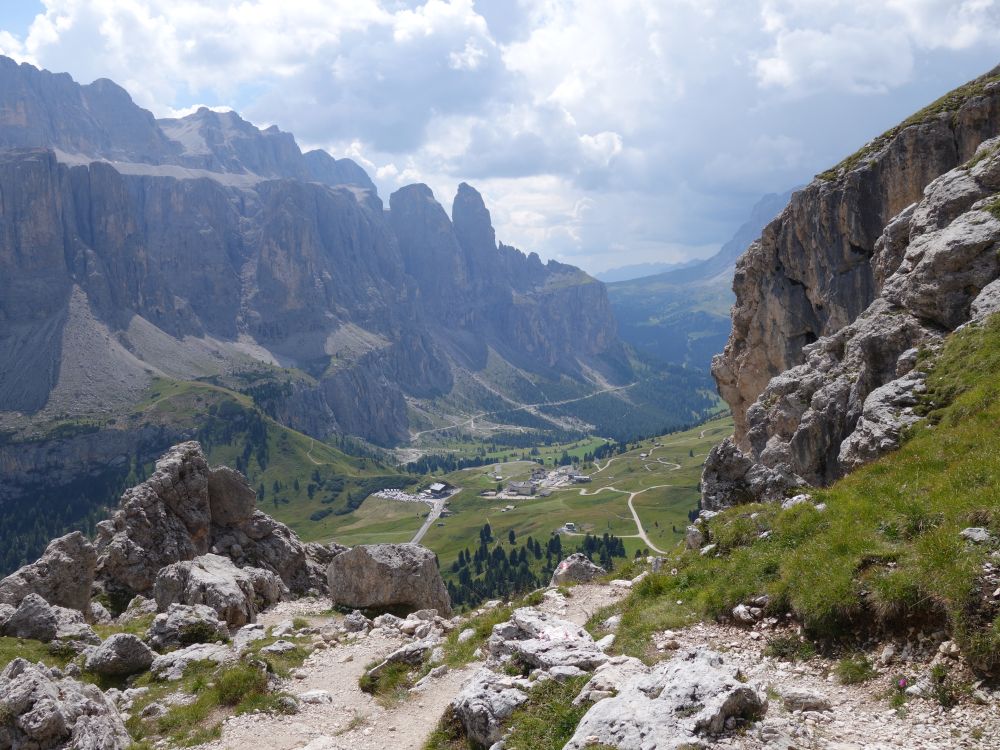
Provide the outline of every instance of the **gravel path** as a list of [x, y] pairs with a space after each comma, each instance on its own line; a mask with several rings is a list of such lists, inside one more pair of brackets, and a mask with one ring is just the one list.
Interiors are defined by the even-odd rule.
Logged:
[[[654, 635], [654, 643], [669, 645], [671, 640], [682, 648], [712, 648], [726, 653], [726, 658], [739, 665], [748, 680], [766, 685], [771, 696], [767, 716], [759, 725], [742, 736], [721, 737], [714, 746], [756, 750], [941, 750], [1000, 747], [1000, 706], [994, 692], [988, 705], [977, 705], [966, 698], [957, 706], [945, 709], [933, 700], [913, 698], [900, 711], [891, 707], [888, 700], [896, 675], [926, 672], [927, 665], [918, 661], [890, 665], [871, 681], [856, 685], [840, 685], [831, 674], [835, 662], [820, 657], [798, 664], [778, 661], [763, 654], [768, 634], [708, 622], [681, 630]], [[820, 712], [789, 712], [784, 707], [780, 695], [791, 690], [804, 690], [824, 696], [830, 701], [833, 710]], [[762, 739], [761, 728], [768, 740]]]

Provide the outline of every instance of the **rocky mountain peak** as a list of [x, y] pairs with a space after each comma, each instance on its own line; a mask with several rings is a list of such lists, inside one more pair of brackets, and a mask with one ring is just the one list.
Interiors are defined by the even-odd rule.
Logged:
[[476, 255], [496, 255], [497, 244], [490, 213], [485, 204], [480, 193], [463, 181], [459, 186], [452, 206], [452, 219], [458, 241], [468, 253]]

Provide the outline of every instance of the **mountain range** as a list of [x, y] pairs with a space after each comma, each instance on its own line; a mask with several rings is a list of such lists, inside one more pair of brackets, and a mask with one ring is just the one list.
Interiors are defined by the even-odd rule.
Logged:
[[[718, 403], [706, 372], [648, 367], [621, 341], [604, 285], [580, 270], [498, 242], [482, 195], [463, 182], [448, 213], [425, 184], [405, 185], [384, 202], [362, 167], [319, 150], [302, 152], [291, 135], [274, 126], [260, 129], [234, 113], [200, 109], [184, 118], [156, 119], [109, 79], [81, 86], [70, 78], [0, 57], [0, 465], [5, 469], [0, 509], [30, 526], [17, 512], [45, 498], [69, 498], [70, 506], [110, 502], [130, 473], [138, 477], [173, 440], [199, 434], [224, 408], [241, 410], [251, 427], [263, 419], [319, 442], [390, 447], [471, 437], [577, 436], [592, 432], [620, 439], [692, 423]], [[233, 448], [252, 476], [252, 451]], [[221, 428], [210, 444], [235, 440], [233, 430]], [[91, 479], [110, 475], [98, 488]]]

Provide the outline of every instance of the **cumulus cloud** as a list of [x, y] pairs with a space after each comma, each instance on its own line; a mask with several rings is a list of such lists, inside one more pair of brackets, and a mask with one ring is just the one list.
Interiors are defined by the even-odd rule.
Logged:
[[883, 93], [907, 82], [913, 75], [915, 57], [922, 51], [939, 49], [964, 50], [983, 44], [994, 44], [1000, 25], [1000, 4], [993, 0], [888, 0], [882, 3], [864, 3], [845, 0], [769, 0], [761, 6], [762, 28], [772, 38], [772, 46], [755, 59], [758, 81], [765, 87], [777, 87], [801, 94], [833, 89], [856, 93]]
[[[502, 239], [545, 255], [583, 263], [593, 270], [629, 262], [701, 256], [725, 240], [760, 194], [798, 184], [927, 100], [989, 67], [1000, 37], [999, 0], [756, 0], [738, 3], [713, 0], [260, 0], [42, 0], [45, 9], [31, 23], [9, 28], [0, 9], [0, 52], [88, 81], [110, 76], [158, 116], [180, 116], [202, 102], [293, 132], [303, 147], [322, 147], [363, 164], [385, 193], [411, 181], [426, 181], [447, 206], [458, 182], [471, 179], [483, 191]], [[934, 55], [933, 75], [927, 75], [927, 56]]]

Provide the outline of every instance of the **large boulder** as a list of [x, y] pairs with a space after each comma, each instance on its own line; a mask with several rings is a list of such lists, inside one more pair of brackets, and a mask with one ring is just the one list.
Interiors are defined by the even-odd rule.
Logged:
[[228, 628], [212, 608], [202, 604], [189, 605], [179, 604], [170, 604], [166, 611], [157, 615], [154, 619], [147, 633], [147, 641], [154, 649], [161, 650], [169, 647], [190, 645], [196, 643], [213, 642], [217, 640], [228, 640], [230, 633]]
[[100, 639], [96, 635], [91, 627], [85, 622], [83, 614], [78, 610], [51, 605], [37, 594], [32, 593], [26, 596], [14, 612], [7, 617], [0, 633], [13, 637], [30, 639], [46, 642], [58, 639], [78, 641], [84, 643], [99, 643]]
[[646, 673], [641, 673], [622, 685], [618, 695], [596, 702], [584, 716], [564, 750], [578, 750], [598, 744], [625, 750], [674, 750], [713, 747], [713, 737], [725, 731], [728, 719], [752, 720], [762, 716], [767, 710], [767, 694], [758, 686], [743, 682], [737, 669], [727, 666], [721, 654], [707, 650], [686, 652], [654, 666]]
[[55, 679], [44, 666], [32, 664], [18, 657], [0, 673], [0, 748], [22, 748], [26, 750], [53, 750], [64, 748], [75, 750], [126, 750], [132, 741], [116, 708], [95, 685], [83, 684], [71, 679]]
[[0, 581], [0, 603], [16, 606], [30, 593], [37, 594], [51, 604], [89, 613], [91, 592], [97, 559], [95, 548], [81, 532], [74, 532], [50, 542], [41, 557], [35, 562], [25, 566]]
[[607, 573], [605, 569], [593, 563], [583, 553], [574, 553], [559, 563], [554, 571], [549, 586], [557, 586], [589, 582]]
[[116, 633], [87, 655], [85, 665], [86, 671], [105, 676], [127, 676], [148, 670], [153, 661], [154, 655], [151, 649], [135, 635], [124, 633]]
[[189, 561], [210, 553], [228, 557], [239, 567], [259, 567], [276, 574], [291, 591], [301, 594], [322, 592], [326, 586], [326, 566], [340, 548], [303, 544], [292, 530], [255, 508], [255, 494], [242, 474], [226, 467], [210, 469], [199, 444], [192, 441], [173, 446], [156, 464], [155, 471], [147, 481], [126, 491], [114, 517], [97, 525], [97, 581], [110, 593], [125, 596], [151, 593], [160, 570], [174, 563]]
[[396, 608], [409, 610], [434, 609], [446, 617], [451, 611], [450, 600], [439, 571], [434, 553], [424, 547], [414, 544], [378, 544], [357, 546], [335, 557], [329, 567], [328, 578], [330, 597], [335, 604], [359, 608], [392, 609]]
[[451, 704], [451, 710], [454, 716], [461, 724], [467, 737], [478, 746], [489, 747], [501, 739], [504, 721], [511, 716], [516, 709], [528, 701], [529, 684], [527, 680], [497, 673], [482, 667], [462, 688]]
[[172, 604], [203, 604], [212, 608], [229, 626], [237, 628], [255, 620], [258, 612], [280, 599], [284, 587], [276, 574], [260, 569], [238, 569], [229, 558], [208, 554], [189, 561], [178, 562], [164, 568], [159, 572], [153, 589], [158, 609], [163, 612]]

